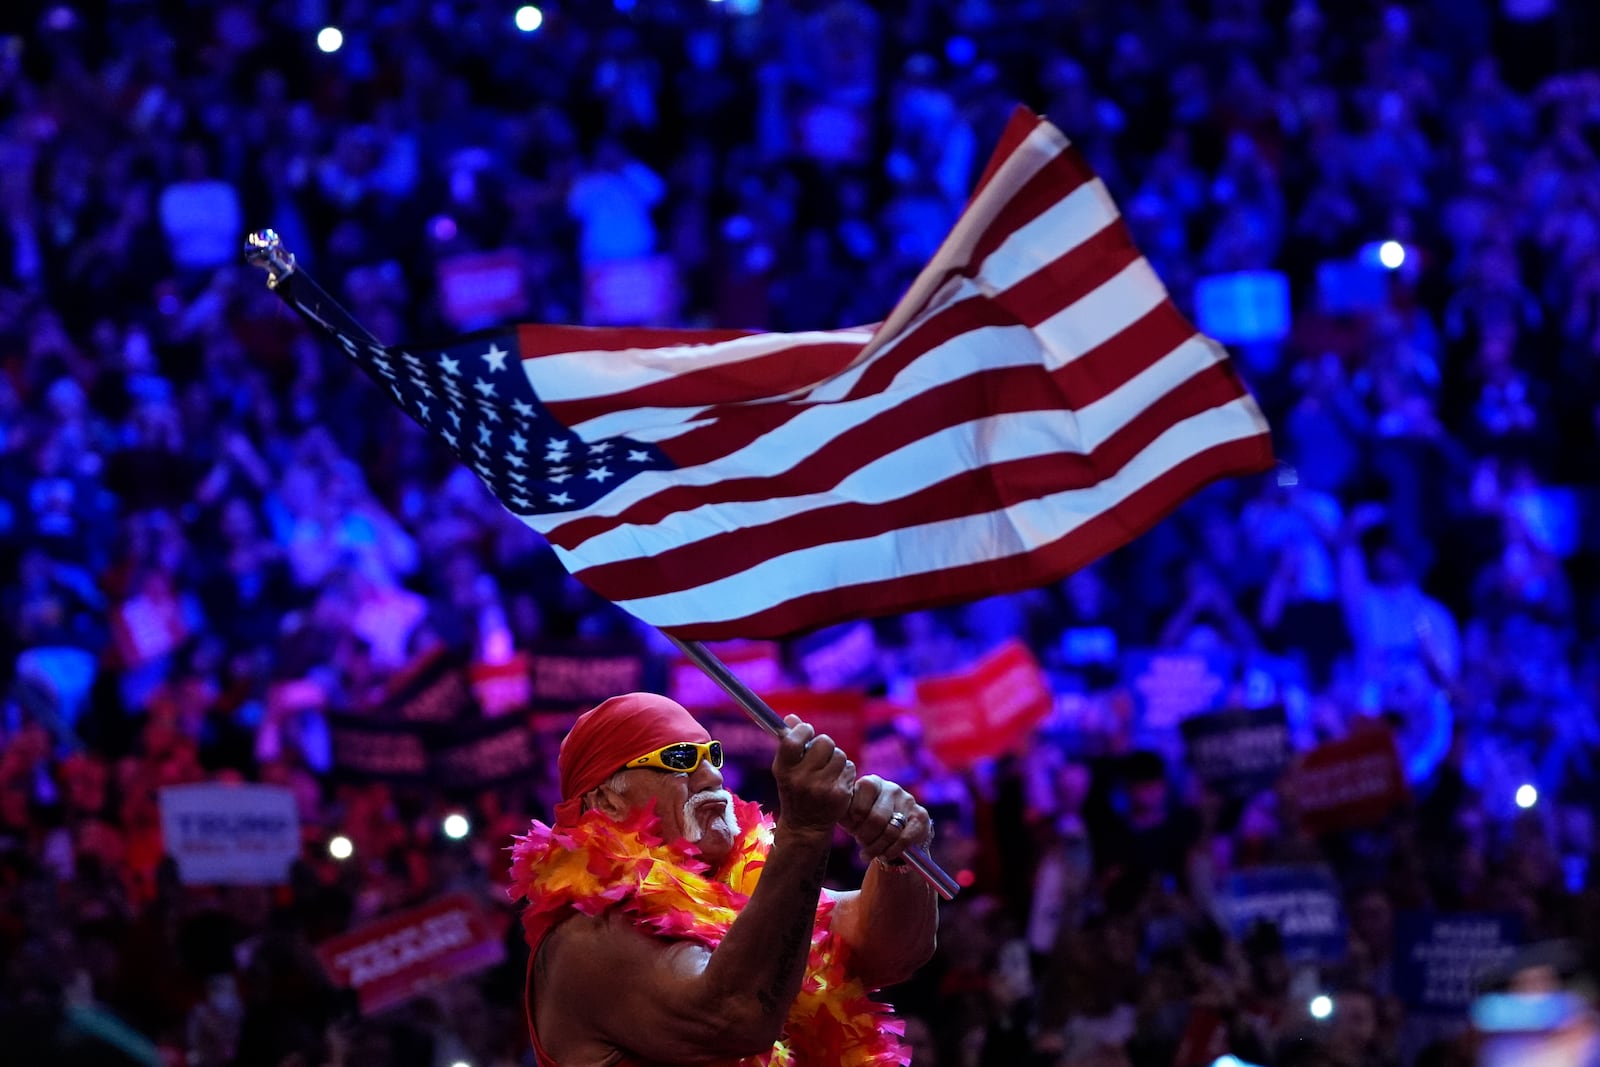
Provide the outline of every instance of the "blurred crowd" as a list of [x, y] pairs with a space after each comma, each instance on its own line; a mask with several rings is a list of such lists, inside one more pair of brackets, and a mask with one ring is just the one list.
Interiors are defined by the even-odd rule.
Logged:
[[[1210, 278], [1279, 271], [1294, 295], [1291, 328], [1235, 350], [1276, 431], [1280, 471], [1211, 488], [1144, 539], [1052, 588], [873, 626], [888, 692], [1015, 638], [1028, 642], [1062, 695], [1062, 711], [1023, 754], [971, 768], [939, 768], [909, 725], [884, 770], [938, 804], [941, 858], [973, 884], [946, 912], [939, 957], [900, 991], [918, 1066], [1189, 1067], [1195, 1018], [1215, 1019], [1246, 1062], [1348, 1067], [1470, 1062], [1459, 1021], [1410, 1017], [1393, 989], [1394, 915], [1406, 909], [1517, 914], [1531, 939], [1600, 929], [1600, 883], [1589, 875], [1600, 772], [1600, 483], [1600, 9], [1582, 0], [724, 0], [589, 0], [545, 7], [538, 32], [519, 33], [509, 4], [472, 0], [258, 4], [237, 0], [82, 0], [6, 5], [0, 41], [0, 1017], [8, 1064], [507, 1067], [527, 1060], [516, 923], [505, 965], [365, 1019], [315, 962], [316, 943], [392, 910], [464, 888], [506, 917], [504, 843], [527, 818], [547, 815], [548, 782], [461, 795], [340, 782], [318, 731], [320, 714], [361, 709], [418, 650], [440, 645], [478, 662], [590, 640], [666, 651], [627, 617], [567, 579], [548, 551], [380, 392], [289, 316], [238, 256], [246, 227], [269, 225], [382, 338], [439, 337], [484, 324], [440, 297], [442, 279], [477, 255], [511, 250], [519, 315], [555, 323], [627, 317], [607, 279], [647, 279], [648, 314], [662, 323], [799, 330], [878, 321], [940, 242], [1015, 102], [1043, 111], [1086, 152], [1181, 306]], [[1141, 647], [1228, 654], [1228, 705], [1284, 705], [1301, 748], [1380, 722], [1397, 735], [1414, 798], [1374, 830], [1311, 838], [1273, 790], [1225, 805], [1136, 735], [1122, 661]], [[295, 790], [307, 846], [286, 887], [185, 887], [163, 853], [157, 789], [215, 778], [280, 783]], [[1270, 927], [1238, 938], [1216, 919], [1212, 888], [1231, 872], [1289, 862], [1325, 864], [1338, 876], [1350, 929], [1342, 960], [1292, 962]], [[439, 834], [439, 817], [463, 807], [479, 829], [466, 843]], [[345, 863], [324, 848], [335, 832], [355, 843]], [[1312, 991], [1337, 1005], [1328, 1019], [1307, 1014]], [[327, 21], [343, 30], [337, 52], [316, 44]]]

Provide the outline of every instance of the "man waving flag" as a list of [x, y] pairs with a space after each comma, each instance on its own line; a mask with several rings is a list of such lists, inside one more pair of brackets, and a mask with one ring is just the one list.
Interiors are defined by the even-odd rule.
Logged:
[[549, 540], [568, 569], [597, 592], [682, 640], [778, 637], [845, 620], [968, 600], [1052, 582], [1137, 537], [1201, 487], [1221, 477], [1263, 471], [1272, 464], [1268, 426], [1222, 349], [1185, 320], [1137, 249], [1103, 185], [1053, 125], [1019, 108], [961, 219], [897, 307], [877, 326], [790, 334], [526, 325], [430, 347], [368, 345], [311, 314], [420, 422], [442, 437], [512, 512]]

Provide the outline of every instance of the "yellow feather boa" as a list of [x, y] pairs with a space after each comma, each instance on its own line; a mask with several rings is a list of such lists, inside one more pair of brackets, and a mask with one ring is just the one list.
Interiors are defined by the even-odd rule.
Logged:
[[[594, 810], [585, 814], [574, 828], [551, 828], [535, 820], [526, 836], [514, 839], [511, 894], [529, 901], [522, 917], [531, 942], [571, 909], [593, 917], [617, 908], [643, 930], [666, 939], [695, 941], [715, 950], [753, 891], [773, 841], [773, 822], [755, 803], [737, 802], [741, 832], [723, 869], [713, 878], [690, 844], [663, 842], [654, 812], [640, 812], [619, 823]], [[778, 1043], [768, 1052], [734, 1062], [740, 1067], [885, 1067], [909, 1064], [909, 1052], [899, 1039], [904, 1027], [887, 1006], [870, 999], [864, 986], [847, 972], [848, 947], [829, 930], [833, 902], [826, 899], [818, 906], [805, 978]]]

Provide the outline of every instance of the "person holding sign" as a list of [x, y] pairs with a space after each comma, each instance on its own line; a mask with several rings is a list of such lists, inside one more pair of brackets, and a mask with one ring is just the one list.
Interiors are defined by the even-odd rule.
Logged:
[[[777, 822], [723, 789], [721, 745], [680, 704], [650, 693], [613, 697], [579, 718], [559, 750], [562, 798], [551, 827], [536, 821], [513, 848], [512, 893], [528, 900], [523, 922], [531, 953], [525, 1001], [531, 1038], [541, 1067], [736, 1060], [748, 1064], [904, 1063], [898, 1028], [867, 991], [905, 980], [933, 954], [937, 927], [937, 893], [900, 857], [932, 837], [928, 813], [905, 789], [871, 775], [857, 776], [853, 764], [831, 739], [791, 715], [772, 765], [781, 807]], [[859, 892], [824, 892], [822, 882], [836, 824], [846, 828], [872, 863]]]

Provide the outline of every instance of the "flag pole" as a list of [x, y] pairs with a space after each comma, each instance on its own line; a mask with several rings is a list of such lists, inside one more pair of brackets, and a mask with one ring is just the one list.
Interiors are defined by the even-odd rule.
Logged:
[[[246, 239], [245, 260], [267, 273], [267, 285], [291, 307], [333, 333], [355, 338], [381, 349], [382, 342], [330, 296], [319, 284], [298, 265], [294, 256], [283, 245], [280, 236], [270, 228], [250, 233]], [[774, 738], [782, 736], [788, 729], [782, 718], [701, 641], [687, 641], [668, 634], [664, 635], [739, 705], [749, 718]], [[931, 859], [922, 847], [908, 849], [904, 856], [944, 900], [955, 899], [960, 885]]]
[[336, 301], [297, 263], [296, 257], [283, 246], [281, 238], [273, 229], [251, 232], [246, 239], [245, 262], [266, 271], [268, 288], [279, 295], [290, 307], [332, 332], [358, 338], [367, 344], [382, 348], [382, 342]]

